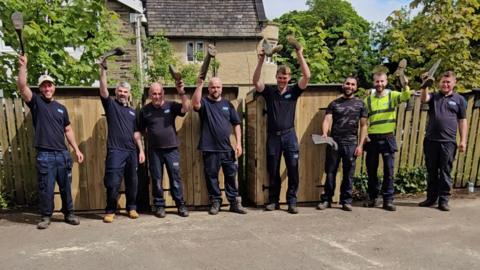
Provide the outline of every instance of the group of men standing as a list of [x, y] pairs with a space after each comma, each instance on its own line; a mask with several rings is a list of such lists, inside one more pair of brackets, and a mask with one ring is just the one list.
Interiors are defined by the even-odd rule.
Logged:
[[[238, 157], [242, 155], [241, 120], [234, 106], [222, 96], [222, 81], [217, 77], [210, 78], [208, 85], [208, 94], [202, 98], [204, 80], [199, 77], [191, 102], [185, 93], [183, 81], [176, 81], [176, 87], [181, 103], [165, 99], [163, 85], [154, 82], [149, 89], [150, 102], [137, 113], [129, 104], [131, 86], [126, 82], [119, 82], [115, 90], [115, 97], [109, 96], [105, 65], [100, 64], [100, 97], [108, 123], [107, 154], [105, 164], [106, 207], [103, 222], [110, 223], [114, 221], [122, 177], [125, 181], [126, 209], [130, 218], [138, 218], [136, 204], [138, 180], [137, 175], [138, 164], [146, 161], [141, 137], [144, 133], [148, 147], [149, 168], [152, 181], [152, 193], [156, 216], [162, 218], [166, 216], [163, 183], [163, 169], [165, 165], [170, 181], [170, 190], [180, 216], [185, 217], [189, 215], [184, 199], [180, 167], [179, 141], [175, 125], [175, 117], [182, 117], [193, 108], [200, 116], [201, 130], [198, 148], [202, 153], [206, 183], [210, 202], [209, 214], [215, 215], [220, 211], [222, 199], [218, 176], [221, 167], [224, 173], [225, 193], [230, 205], [229, 211], [241, 214], [248, 213], [242, 206], [237, 183]], [[331, 207], [336, 175], [340, 162], [343, 168], [340, 201], [343, 210], [352, 211], [352, 185], [356, 158], [366, 151], [366, 161], [368, 177], [368, 199], [364, 205], [368, 207], [376, 206], [379, 193], [383, 193], [383, 208], [395, 212], [393, 179], [394, 155], [397, 150], [394, 134], [396, 121], [396, 108], [411, 97], [411, 92], [407, 87], [400, 92], [387, 89], [387, 75], [381, 72], [374, 74], [374, 89], [363, 102], [355, 96], [358, 81], [353, 77], [346, 78], [342, 86], [342, 95], [329, 104], [322, 126], [322, 136], [326, 138], [329, 131], [338, 148], [327, 146], [325, 170], [327, 175], [323, 194], [317, 208], [321, 210]], [[62, 211], [68, 224], [79, 225], [79, 219], [74, 215], [70, 184], [72, 161], [64, 141], [65, 137], [75, 152], [79, 163], [83, 162], [83, 155], [76, 144], [66, 108], [53, 99], [55, 88], [53, 77], [42, 75], [38, 82], [40, 94], [33, 93], [27, 85], [27, 56], [20, 56], [18, 86], [22, 97], [31, 110], [35, 129], [35, 146], [37, 150], [37, 164], [41, 220], [37, 227], [42, 230], [48, 227], [53, 210], [53, 193], [55, 181], [59, 184], [62, 201]], [[302, 77], [293, 85], [289, 85], [291, 70], [286, 66], [278, 66], [275, 86], [265, 86], [260, 79], [261, 70], [265, 59], [265, 51], [260, 49], [257, 65], [253, 77], [253, 84], [258, 94], [265, 98], [267, 110], [267, 168], [269, 176], [269, 200], [264, 209], [271, 212], [280, 208], [279, 202], [281, 183], [279, 168], [282, 154], [287, 168], [288, 186], [286, 195], [289, 213], [297, 214], [297, 192], [299, 184], [299, 147], [294, 125], [297, 100], [307, 87], [310, 77], [310, 70], [303, 56], [303, 47], [297, 46], [295, 50]], [[427, 199], [419, 206], [431, 206], [437, 203], [440, 210], [449, 210], [448, 201], [452, 184], [450, 173], [456, 150], [456, 131], [458, 126], [460, 130], [460, 151], [466, 151], [466, 101], [453, 91], [456, 81], [455, 75], [449, 71], [441, 77], [439, 93], [429, 94], [426, 88], [421, 89], [421, 102], [429, 104], [429, 122], [424, 144], [428, 177]], [[380, 189], [377, 173], [380, 154], [384, 163], [383, 185]], [[232, 148], [229, 136], [233, 131], [237, 144]]]

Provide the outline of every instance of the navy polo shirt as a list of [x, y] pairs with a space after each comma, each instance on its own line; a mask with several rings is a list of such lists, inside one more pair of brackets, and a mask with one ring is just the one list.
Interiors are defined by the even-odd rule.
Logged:
[[182, 104], [172, 101], [165, 101], [163, 105], [157, 108], [151, 103], [148, 104], [140, 110], [138, 120], [138, 129], [143, 132], [146, 130], [148, 143], [149, 148], [171, 148], [179, 146], [175, 123], [175, 118], [178, 116], [185, 116], [185, 113], [182, 113]]
[[49, 101], [42, 98], [39, 94], [33, 93], [32, 98], [29, 102], [26, 103], [30, 109], [32, 114], [33, 125], [35, 130], [34, 141], [34, 146], [38, 149], [44, 149], [60, 151], [67, 150], [65, 143], [65, 129], [70, 123], [68, 113], [66, 107], [54, 100]]
[[430, 94], [428, 116], [429, 114], [429, 119], [426, 134], [426, 139], [433, 141], [446, 142], [456, 142], [456, 136], [458, 124], [458, 120], [466, 118], [467, 101], [462, 96], [454, 92], [450, 95], [446, 96], [441, 93]]
[[240, 124], [241, 122], [240, 118], [234, 107], [229, 101], [222, 98], [220, 101], [214, 101], [204, 96], [201, 101], [201, 109], [196, 110], [199, 114], [201, 122], [201, 134], [199, 142], [198, 149], [202, 151], [222, 152], [233, 151], [230, 141], [230, 136], [232, 132], [232, 127]]
[[332, 114], [332, 122], [331, 137], [339, 144], [357, 144], [358, 140], [358, 127], [360, 118], [367, 118], [368, 114], [365, 108], [363, 101], [355, 97], [349, 98], [340, 97], [331, 102], [326, 109], [326, 114]]
[[281, 95], [277, 86], [267, 85], [264, 89], [260, 94], [265, 98], [267, 110], [268, 127], [267, 128], [268, 132], [283, 131], [294, 127], [295, 114], [296, 108], [296, 104], [299, 97], [304, 91], [296, 84], [287, 86], [287, 90]]
[[104, 108], [108, 125], [107, 149], [132, 150], [136, 150], [136, 146], [134, 138], [134, 132], [137, 131], [136, 124], [136, 117], [135, 110], [127, 106], [124, 106], [115, 99], [111, 97], [105, 98], [101, 97], [102, 104]]

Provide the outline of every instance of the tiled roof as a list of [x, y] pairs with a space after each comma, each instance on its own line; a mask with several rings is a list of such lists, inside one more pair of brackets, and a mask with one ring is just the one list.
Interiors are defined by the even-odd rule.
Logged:
[[260, 36], [262, 22], [266, 21], [266, 19], [262, 0], [146, 0], [146, 12], [148, 23], [148, 35], [152, 36], [160, 31], [162, 31], [166, 37], [217, 37], [221, 38], [236, 37], [256, 37]]

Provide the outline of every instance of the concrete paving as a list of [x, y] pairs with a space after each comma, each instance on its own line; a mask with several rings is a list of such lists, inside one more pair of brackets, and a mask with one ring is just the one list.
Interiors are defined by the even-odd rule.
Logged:
[[0, 269], [211, 269], [470, 269], [480, 269], [480, 198], [466, 197], [451, 200], [452, 212], [442, 212], [435, 208], [421, 208], [416, 206], [418, 199], [405, 199], [397, 201], [397, 212], [388, 212], [378, 208], [354, 207], [353, 212], [345, 212], [336, 207], [319, 212], [313, 207], [300, 207], [299, 215], [292, 215], [283, 210], [271, 212], [250, 208], [247, 215], [231, 214], [225, 206], [218, 216], [209, 216], [206, 211], [193, 211], [188, 219], [177, 216], [173, 208], [163, 220], [149, 214], [142, 214], [138, 220], [132, 220], [124, 215], [118, 217], [113, 224], [104, 224], [101, 220], [102, 216], [95, 214], [81, 214], [81, 225], [74, 226], [63, 223], [61, 215], [56, 215], [57, 222], [53, 222], [47, 230], [37, 230], [35, 226], [39, 216], [26, 212], [9, 212], [0, 214]]

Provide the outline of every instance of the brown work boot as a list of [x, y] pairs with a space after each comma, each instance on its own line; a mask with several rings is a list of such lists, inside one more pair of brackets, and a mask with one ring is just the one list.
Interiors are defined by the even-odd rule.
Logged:
[[405, 72], [407, 64], [407, 60], [405, 59], [401, 59], [398, 65], [397, 69], [394, 73], [395, 77], [399, 80], [401, 88], [404, 89], [408, 84], [408, 79], [405, 74]]
[[274, 46], [269, 43], [266, 39], [264, 39], [262, 44], [263, 50], [264, 48], [265, 55], [271, 57], [273, 54], [278, 53], [283, 49], [283, 47], [282, 45], [278, 45]]
[[169, 64], [169, 71], [173, 79], [177, 82], [181, 80], [182, 78], [180, 73], [176, 71], [175, 67], [173, 65]]
[[106, 223], [112, 223], [114, 220], [115, 214], [113, 213], [108, 213], [107, 215], [106, 213], [103, 219], [103, 222]]
[[301, 44], [293, 35], [288, 35], [287, 38], [288, 43], [297, 50], [297, 51], [302, 49], [303, 46]]
[[129, 218], [133, 219], [137, 219], [139, 216], [138, 212], [135, 210], [131, 210], [127, 212], [129, 213], [128, 214]]

